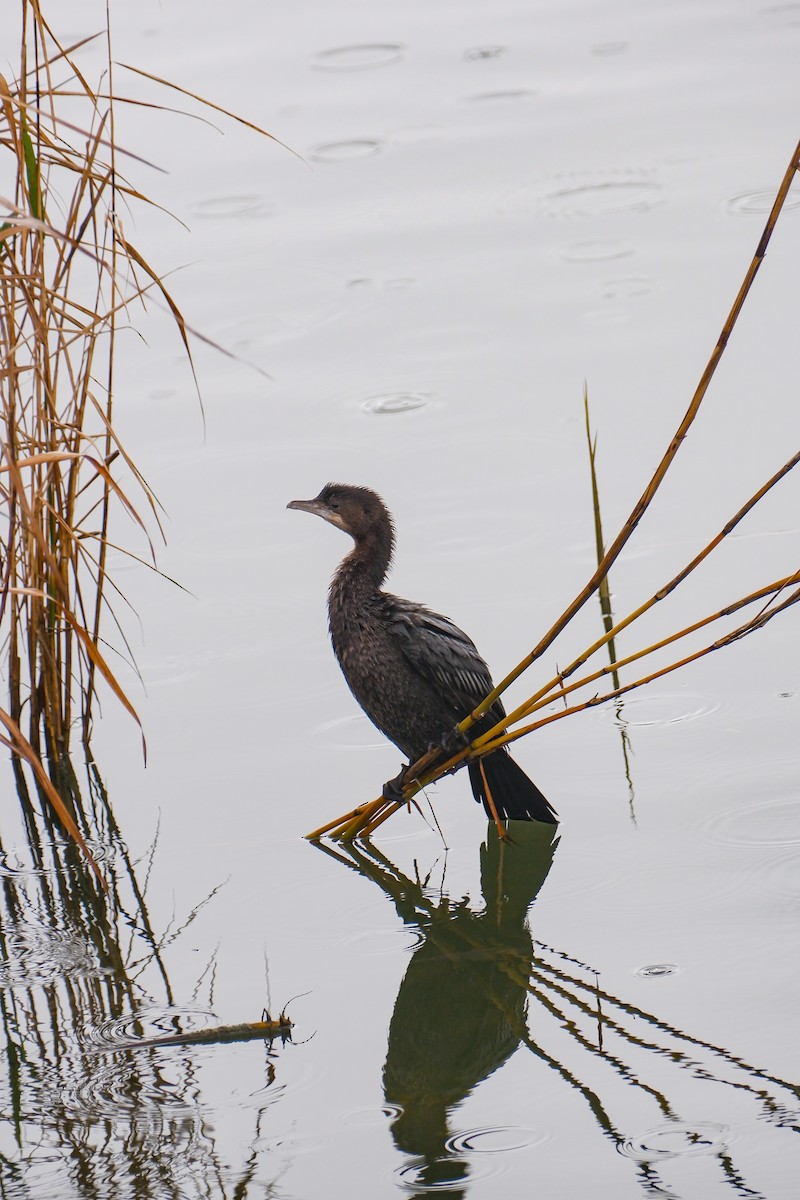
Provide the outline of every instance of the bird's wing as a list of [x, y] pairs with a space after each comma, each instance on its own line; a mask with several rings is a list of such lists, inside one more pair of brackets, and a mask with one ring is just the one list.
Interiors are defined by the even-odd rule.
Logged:
[[[464, 716], [491, 691], [494, 685], [488, 668], [471, 639], [449, 619], [422, 606], [384, 593], [385, 615], [389, 618], [396, 642], [410, 665], [444, 697], [448, 699], [459, 719]], [[498, 700], [492, 710], [502, 716], [502, 706]]]

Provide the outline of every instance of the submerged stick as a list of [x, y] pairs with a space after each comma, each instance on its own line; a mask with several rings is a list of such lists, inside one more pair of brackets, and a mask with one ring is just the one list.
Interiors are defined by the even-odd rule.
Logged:
[[272, 1040], [278, 1037], [290, 1041], [293, 1023], [283, 1012], [277, 1020], [266, 1017], [260, 1021], [238, 1024], [217, 1026], [209, 1029], [136, 1039], [100, 1047], [93, 1047], [96, 1051], [101, 1052], [193, 1045], [206, 1045], [248, 1041], [257, 1039]]

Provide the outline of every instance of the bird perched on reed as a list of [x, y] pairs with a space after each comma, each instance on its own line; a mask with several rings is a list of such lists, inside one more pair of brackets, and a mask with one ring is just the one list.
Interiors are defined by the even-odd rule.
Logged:
[[[453, 747], [454, 727], [494, 689], [489, 670], [471, 639], [445, 616], [381, 590], [392, 560], [395, 539], [392, 519], [381, 497], [364, 487], [328, 483], [314, 500], [294, 500], [286, 507], [315, 514], [351, 536], [355, 546], [340, 564], [330, 585], [328, 605], [330, 635], [334, 651], [352, 693], [370, 720], [414, 763], [433, 746]], [[505, 820], [534, 820], [557, 824], [557, 814], [537, 787], [516, 764], [505, 747], [467, 764], [474, 796], [500, 828]], [[506, 714], [499, 699], [472, 730], [473, 738], [486, 731]], [[401, 799], [406, 767], [383, 787], [387, 799]]]

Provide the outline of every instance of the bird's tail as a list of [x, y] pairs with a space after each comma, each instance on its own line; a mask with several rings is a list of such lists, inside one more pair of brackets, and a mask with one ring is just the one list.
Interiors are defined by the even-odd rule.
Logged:
[[499, 750], [479, 760], [470, 762], [468, 768], [473, 794], [476, 801], [482, 803], [489, 817], [493, 816], [489, 800], [489, 794], [500, 819], [538, 821], [553, 824], [558, 824], [558, 815], [542, 793], [506, 751]]

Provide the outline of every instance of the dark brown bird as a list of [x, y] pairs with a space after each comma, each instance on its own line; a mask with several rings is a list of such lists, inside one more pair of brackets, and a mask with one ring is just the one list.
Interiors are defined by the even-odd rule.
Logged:
[[[466, 742], [454, 742], [454, 728], [494, 688], [489, 670], [472, 641], [446, 617], [381, 590], [392, 560], [395, 539], [391, 516], [381, 498], [369, 489], [329, 482], [315, 499], [290, 501], [288, 508], [316, 514], [350, 535], [356, 544], [335, 572], [329, 591], [329, 628], [334, 651], [352, 693], [370, 720], [414, 763], [433, 746], [452, 747]], [[504, 748], [468, 765], [473, 794], [494, 820], [532, 820], [557, 824], [556, 811]], [[506, 714], [499, 699], [472, 731], [473, 738], [491, 727]], [[400, 798], [405, 770], [383, 788], [387, 798]]]

